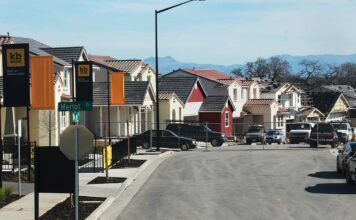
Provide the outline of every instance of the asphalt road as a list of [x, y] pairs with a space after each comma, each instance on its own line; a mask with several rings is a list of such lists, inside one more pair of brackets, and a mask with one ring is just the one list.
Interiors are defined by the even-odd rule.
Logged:
[[233, 146], [210, 149], [210, 153], [201, 150], [177, 153], [172, 157], [162, 163], [138, 192], [121, 214], [118, 219], [140, 220], [145, 219], [165, 220], [170, 219], [221, 219], [276, 220], [301, 219], [306, 220], [321, 219], [325, 220], [355, 219], [356, 213], [356, 202], [355, 198], [356, 188], [346, 185], [344, 179], [335, 173], [335, 157], [330, 152], [330, 147], [315, 150], [308, 147], [287, 146], [266, 146], [264, 151], [260, 146]]

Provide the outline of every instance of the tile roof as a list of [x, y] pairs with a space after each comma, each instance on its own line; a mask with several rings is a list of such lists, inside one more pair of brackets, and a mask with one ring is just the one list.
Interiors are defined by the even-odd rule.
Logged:
[[[16, 37], [12, 37], [15, 39], [15, 43], [28, 43], [29, 45], [30, 54], [31, 53], [40, 56], [50, 56], [53, 54], [50, 54], [40, 48], [49, 48], [49, 46], [38, 41], [34, 40], [30, 38]], [[63, 66], [68, 66], [71, 64], [67, 62], [58, 57], [53, 55], [54, 61], [54, 62]]]
[[95, 55], [89, 54], [88, 55], [89, 60], [104, 64], [106, 64], [106, 62], [112, 60], [116, 60], [116, 59], [110, 56]]
[[321, 87], [331, 91], [343, 93], [346, 97], [352, 98], [356, 98], [356, 88], [355, 90], [352, 86], [344, 85], [325, 85]]
[[52, 47], [48, 47], [40, 48], [40, 49], [45, 51], [50, 54], [59, 58], [71, 64], [72, 60], [77, 61], [78, 61], [81, 55], [84, 50], [84, 47], [80, 46], [78, 47], [58, 47], [56, 48]]
[[235, 108], [228, 96], [209, 96], [207, 97], [206, 97], [199, 110], [199, 112], [221, 112], [224, 110], [226, 102], [229, 102], [233, 109], [234, 111], [235, 109]]
[[162, 77], [159, 82], [159, 91], [162, 92], [173, 92], [184, 102], [182, 103], [186, 103], [192, 90], [194, 86], [197, 81], [197, 77]]
[[321, 115], [321, 117], [324, 117], [324, 114], [317, 109], [318, 108], [312, 107], [306, 107], [300, 110], [299, 111], [298, 116], [301, 117], [306, 117], [310, 115], [311, 113], [315, 111]]
[[0, 35], [0, 45], [7, 44], [13, 44], [15, 43], [15, 39], [10, 36]]
[[235, 81], [241, 84], [240, 80], [237, 78], [232, 76], [215, 70], [205, 69], [182, 69], [182, 71], [184, 71], [203, 78], [209, 79], [209, 80], [217, 82], [224, 85], [229, 85]]
[[160, 92], [159, 95], [159, 100], [169, 100], [177, 95], [173, 92]]
[[245, 104], [245, 106], [261, 105], [270, 105], [274, 103], [276, 101], [273, 99], [249, 99]]
[[241, 80], [242, 87], [243, 86], [251, 86], [249, 85], [253, 84], [254, 80]]
[[138, 68], [140, 67], [145, 63], [141, 60], [137, 59], [134, 59], [130, 60], [108, 60], [105, 62], [112, 66], [123, 71], [128, 72], [126, 73], [131, 73], [137, 69]]
[[[138, 106], [143, 105], [145, 97], [148, 91], [149, 87], [149, 82], [145, 81], [125, 81], [125, 105]], [[107, 105], [108, 99], [107, 83], [105, 82], [97, 82], [93, 83], [93, 104], [96, 105]], [[109, 92], [109, 96], [110, 98], [110, 94]]]

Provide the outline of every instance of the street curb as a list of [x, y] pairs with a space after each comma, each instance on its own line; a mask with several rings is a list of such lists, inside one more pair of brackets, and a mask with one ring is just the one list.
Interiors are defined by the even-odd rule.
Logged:
[[135, 179], [151, 164], [160, 158], [165, 157], [167, 157], [159, 163], [161, 163], [171, 155], [175, 153], [174, 151], [167, 151], [161, 154], [160, 154], [155, 158], [149, 161], [150, 162], [146, 161], [139, 169], [138, 167], [138, 172], [133, 176], [126, 179], [126, 180], [119, 188], [118, 193], [116, 196], [107, 198], [92, 214], [85, 219], [89, 220], [94, 220], [99, 219], [102, 214], [112, 205], [114, 201], [120, 197], [120, 196]]

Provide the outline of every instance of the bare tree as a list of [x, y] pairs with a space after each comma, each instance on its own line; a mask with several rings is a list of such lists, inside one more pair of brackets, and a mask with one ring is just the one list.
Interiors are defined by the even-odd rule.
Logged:
[[238, 69], [234, 69], [231, 71], [231, 75], [232, 74], [240, 78], [243, 78], [245, 76], [242, 70], [242, 68], [236, 68]]
[[269, 61], [269, 78], [271, 78], [274, 80], [279, 81], [283, 81], [284, 78], [290, 75], [291, 75], [291, 70], [290, 72], [291, 67], [288, 61], [282, 59], [277, 57], [271, 57]]
[[56, 122], [55, 111], [51, 110], [47, 110], [49, 111], [43, 111], [42, 113], [42, 117], [40, 117], [39, 124], [40, 128], [44, 129], [48, 135], [48, 143], [50, 147], [51, 145], [51, 141], [52, 135], [56, 130]]

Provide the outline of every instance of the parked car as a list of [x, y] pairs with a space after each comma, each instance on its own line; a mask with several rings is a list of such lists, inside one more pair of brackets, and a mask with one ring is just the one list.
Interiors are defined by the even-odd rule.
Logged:
[[266, 135], [266, 143], [268, 144], [275, 143], [282, 144], [280, 143], [285, 143], [285, 136], [284, 132], [280, 129], [277, 129], [273, 130], [269, 130]]
[[337, 172], [345, 174], [345, 172], [348, 168], [347, 162], [349, 158], [353, 156], [356, 151], [356, 142], [349, 142], [345, 144], [344, 145], [342, 149], [339, 149], [339, 154], [337, 155], [336, 164]]
[[332, 123], [333, 127], [336, 129], [338, 136], [340, 142], [345, 143], [352, 140], [353, 132], [353, 130], [349, 123], [341, 122], [339, 123]]
[[208, 127], [204, 125], [197, 125], [182, 123], [184, 124], [173, 123], [167, 125], [166, 129], [171, 131], [180, 136], [195, 139], [193, 140], [204, 142], [210, 142], [212, 146], [220, 146], [227, 140], [226, 136], [222, 133], [213, 131]]
[[251, 143], [260, 142], [262, 143], [260, 144], [265, 144], [266, 142], [266, 135], [264, 127], [261, 125], [251, 125], [246, 133], [245, 140], [246, 138], [246, 144], [250, 145]]
[[289, 124], [287, 125], [289, 137], [289, 142], [292, 144], [298, 144], [302, 142], [307, 143], [309, 143], [309, 140], [312, 128], [314, 124], [312, 123], [305, 122], [301, 122], [299, 123], [295, 123]]
[[318, 146], [318, 144], [327, 145], [331, 145], [332, 148], [335, 148], [338, 144], [338, 137], [336, 131], [332, 125], [333, 124], [327, 123], [316, 123], [312, 129], [309, 143], [311, 148], [319, 147]]
[[354, 184], [356, 180], [356, 156], [355, 154], [347, 160], [347, 164], [345, 172], [346, 183], [352, 185], [350, 184]]
[[[191, 149], [196, 147], [196, 146], [193, 139], [179, 136], [172, 132], [173, 131], [165, 130], [161, 130], [159, 131], [160, 143], [160, 147], [171, 148], [179, 148], [184, 151]], [[140, 146], [144, 149], [146, 149], [150, 148], [150, 144], [152, 140], [152, 147], [156, 147], [157, 145], [157, 131], [155, 130], [149, 130], [147, 131], [137, 135], [132, 136], [137, 139], [136, 140], [136, 146]]]

